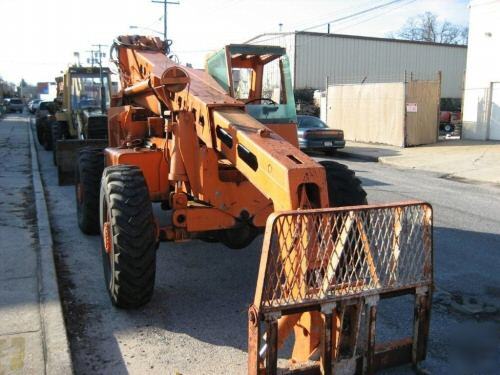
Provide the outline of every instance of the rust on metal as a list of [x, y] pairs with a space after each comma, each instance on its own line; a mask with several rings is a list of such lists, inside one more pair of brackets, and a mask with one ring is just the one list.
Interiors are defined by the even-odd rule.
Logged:
[[[416, 363], [425, 357], [430, 315], [430, 291], [432, 287], [432, 208], [426, 202], [412, 201], [403, 203], [324, 209], [312, 209], [275, 213], [270, 216], [266, 230], [253, 309], [258, 311], [260, 323], [269, 326], [264, 317], [275, 312], [282, 314], [277, 326], [286, 331], [290, 325], [300, 324], [305, 313], [322, 315], [320, 355], [317, 361], [302, 372], [312, 368], [324, 374], [339, 372], [356, 373], [372, 373], [382, 368], [403, 363]], [[414, 333], [411, 339], [380, 344], [376, 342], [376, 321], [378, 299], [391, 298], [404, 294], [415, 294]], [[274, 350], [267, 339], [266, 354], [274, 358]], [[278, 330], [279, 344], [284, 333]], [[363, 320], [366, 330], [359, 329]]]
[[248, 374], [258, 374], [260, 369], [262, 368], [261, 361], [259, 354], [260, 327], [259, 320], [259, 315], [257, 310], [255, 306], [251, 306], [248, 311]]
[[278, 320], [275, 314], [272, 313], [265, 316], [266, 332], [266, 343], [267, 349], [265, 354], [266, 362], [266, 375], [275, 375], [277, 372], [278, 350], [277, 342], [278, 340]]
[[[393, 233], [394, 212], [402, 207], [389, 205], [360, 207], [353, 208], [305, 210], [281, 213], [272, 216], [273, 224], [272, 229], [266, 232], [264, 246], [270, 246], [262, 252], [260, 279], [254, 304], [265, 311], [281, 310], [292, 306], [309, 305], [336, 300], [343, 297], [364, 296], [401, 289], [428, 285], [432, 280], [432, 276], [428, 271], [432, 256], [427, 230], [423, 219], [431, 207], [421, 202], [403, 206], [403, 221], [405, 236], [399, 240], [398, 248], [393, 248], [392, 237], [388, 234]], [[288, 271], [296, 273], [298, 277], [288, 278], [287, 265], [291, 267]], [[395, 251], [399, 254], [396, 269], [393, 261]], [[280, 283], [281, 278], [287, 279], [287, 283]]]
[[[282, 69], [284, 49], [270, 46], [242, 46], [225, 49], [227, 84], [211, 76], [210, 72], [180, 66], [166, 56], [168, 46], [158, 38], [135, 36], [120, 36], [113, 47], [118, 58], [122, 90], [108, 113], [109, 146], [104, 152], [107, 165], [129, 164], [139, 166], [144, 176], [151, 200], [168, 204], [172, 211], [171, 223], [158, 229], [160, 239], [182, 241], [197, 233], [235, 229], [241, 224], [266, 229], [254, 302], [248, 313], [249, 374], [277, 373], [278, 350], [291, 334], [295, 338], [291, 359], [297, 372], [317, 371], [332, 372], [376, 371], [382, 364], [398, 362], [392, 356], [397, 352], [405, 359], [420, 360], [425, 350], [431, 295], [415, 291], [432, 290], [432, 211], [429, 205], [416, 201], [393, 204], [330, 208], [326, 169], [297, 148], [298, 142], [295, 122], [265, 124], [252, 117], [245, 102], [234, 95], [232, 69], [252, 69], [247, 103], [262, 100], [264, 65], [277, 59]], [[409, 346], [396, 346], [379, 353], [375, 344], [376, 300], [405, 293], [417, 294], [413, 340]], [[366, 333], [360, 329], [367, 310], [371, 325]], [[104, 225], [104, 242], [111, 240], [111, 230]], [[359, 336], [367, 334], [368, 344]]]
[[321, 341], [321, 352], [323, 353], [321, 361], [321, 370], [324, 375], [330, 375], [332, 370], [333, 346], [332, 340], [334, 337], [333, 329], [335, 309], [335, 305], [328, 304], [322, 308], [324, 323], [324, 329], [322, 330]]
[[376, 323], [377, 307], [374, 303], [373, 305], [369, 304], [367, 307], [367, 335], [368, 333], [367, 347], [363, 369], [363, 373], [368, 374], [373, 373], [373, 364], [375, 352]]
[[108, 221], [106, 221], [103, 226], [103, 235], [102, 233], [104, 244], [104, 248], [107, 254], [110, 254], [112, 247], [112, 236], [111, 223]]

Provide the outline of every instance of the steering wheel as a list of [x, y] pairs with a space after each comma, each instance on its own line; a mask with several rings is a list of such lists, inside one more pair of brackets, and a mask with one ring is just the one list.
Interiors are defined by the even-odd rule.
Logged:
[[263, 100], [271, 102], [274, 105], [278, 105], [278, 103], [277, 103], [273, 100], [269, 98], [258, 97], [260, 98], [256, 98], [246, 101], [245, 104], [249, 104], [256, 101]]

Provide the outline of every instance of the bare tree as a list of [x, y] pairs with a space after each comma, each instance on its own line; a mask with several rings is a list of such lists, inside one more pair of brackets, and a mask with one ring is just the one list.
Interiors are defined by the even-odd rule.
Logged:
[[388, 37], [393, 37], [401, 39], [419, 41], [453, 44], [467, 44], [468, 31], [468, 27], [466, 27], [446, 21], [439, 22], [436, 15], [430, 12], [427, 12], [408, 19], [401, 29], [394, 33], [390, 33]]

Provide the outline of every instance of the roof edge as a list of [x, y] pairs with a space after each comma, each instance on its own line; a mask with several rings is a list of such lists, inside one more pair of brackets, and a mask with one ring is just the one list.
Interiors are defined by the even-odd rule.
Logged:
[[303, 35], [307, 35], [321, 37], [332, 37], [350, 39], [358, 39], [365, 40], [382, 41], [396, 43], [427, 45], [447, 47], [465, 48], [466, 49], [469, 45], [453, 44], [441, 43], [435, 42], [419, 41], [400, 39], [392, 38], [374, 37], [357, 35], [345, 34], [327, 33], [304, 31], [297, 31], [293, 32], [289, 32], [263, 33], [256, 36], [252, 38], [244, 43], [249, 43], [258, 39], [265, 36], [269, 37], [274, 36], [285, 36], [294, 34]]

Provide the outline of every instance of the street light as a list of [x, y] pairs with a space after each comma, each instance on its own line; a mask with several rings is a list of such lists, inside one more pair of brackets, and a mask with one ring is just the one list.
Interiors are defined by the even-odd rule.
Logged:
[[148, 30], [154, 32], [163, 36], [163, 32], [161, 32], [157, 30], [152, 29], [148, 27], [137, 26], [135, 25], [131, 25], [130, 24], [129, 29], [141, 29]]

